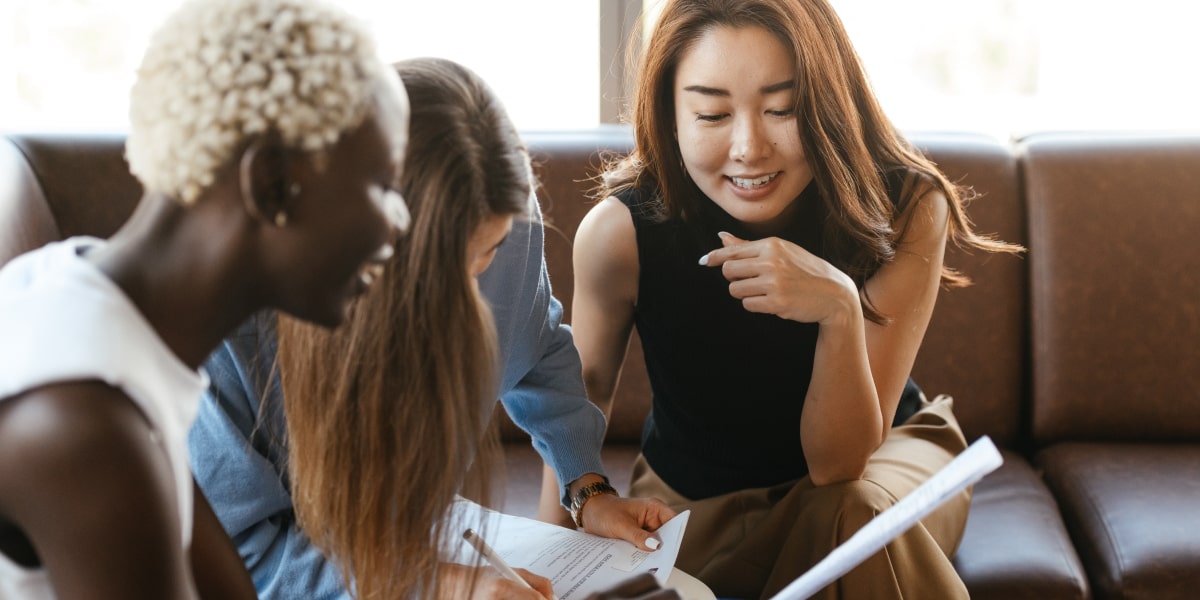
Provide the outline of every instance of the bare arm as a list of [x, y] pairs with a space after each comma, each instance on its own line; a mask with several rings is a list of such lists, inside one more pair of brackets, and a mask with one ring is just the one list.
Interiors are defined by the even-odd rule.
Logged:
[[883, 407], [883, 429], [879, 444], [886, 440], [902, 392], [909, 377], [934, 310], [939, 289], [948, 234], [949, 212], [948, 202], [942, 193], [922, 185], [917, 193], [922, 195], [898, 221], [895, 227], [906, 232], [897, 245], [895, 260], [882, 268], [865, 283], [864, 290], [879, 311], [893, 320], [886, 326], [867, 321], [865, 333], [866, 345], [874, 382]]
[[47, 570], [58, 599], [195, 599], [197, 595], [182, 544], [175, 488], [170, 464], [143, 415], [122, 392], [96, 381], [45, 386], [5, 402], [0, 408], [0, 512], [37, 547], [40, 564]]
[[583, 366], [583, 377], [589, 398], [599, 406], [607, 417], [611, 416], [613, 398], [632, 329], [634, 308], [637, 300], [639, 271], [635, 229], [628, 208], [611, 196], [595, 206], [582, 221], [576, 235], [573, 256], [575, 287], [572, 308], [572, 328]]
[[[583, 366], [583, 377], [589, 398], [601, 408], [607, 418], [611, 416], [612, 402], [633, 324], [633, 311], [637, 293], [639, 272], [635, 231], [628, 208], [615, 198], [608, 198], [595, 206], [582, 220], [575, 237], [573, 258], [575, 279], [574, 299], [572, 306], [572, 327], [574, 338]], [[560, 504], [552, 472], [547, 469], [544, 473], [542, 492], [538, 514], [540, 519], [569, 527], [575, 527]], [[571, 494], [600, 477], [583, 477], [571, 485]]]
[[812, 378], [803, 409], [800, 434], [812, 479], [817, 485], [860, 477], [869, 457], [885, 439], [934, 307], [940, 278], [947, 235], [948, 207], [943, 195], [924, 186], [917, 192], [922, 195], [895, 226], [906, 233], [898, 244], [895, 260], [881, 268], [865, 285], [865, 292], [879, 312], [893, 319], [888, 326], [875, 325], [864, 318], [859, 301], [859, 293], [848, 276], [803, 249], [776, 238], [748, 242], [734, 239], [725, 239], [725, 247], [709, 254], [709, 265], [720, 266], [730, 283], [730, 293], [741, 299], [747, 310], [774, 314], [789, 319], [820, 324]]

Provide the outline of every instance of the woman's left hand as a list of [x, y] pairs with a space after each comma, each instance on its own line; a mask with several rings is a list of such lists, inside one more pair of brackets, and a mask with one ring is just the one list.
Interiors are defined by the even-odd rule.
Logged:
[[628, 541], [644, 551], [655, 551], [661, 542], [652, 533], [676, 515], [675, 511], [659, 500], [648, 498], [624, 498], [608, 494], [601, 494], [592, 497], [583, 507], [583, 519], [584, 531], [600, 536]]
[[723, 275], [730, 282], [729, 293], [740, 300], [747, 311], [770, 314], [794, 321], [810, 323], [825, 323], [842, 315], [847, 310], [857, 310], [860, 302], [857, 288], [849, 276], [829, 263], [793, 243], [774, 237], [751, 241], [743, 240], [723, 231], [719, 235], [723, 246], [702, 257], [700, 264], [711, 267], [720, 267]]

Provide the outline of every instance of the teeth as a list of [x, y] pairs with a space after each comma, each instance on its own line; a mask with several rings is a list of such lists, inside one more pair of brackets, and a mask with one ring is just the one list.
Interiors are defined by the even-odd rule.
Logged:
[[751, 188], [760, 187], [768, 183], [776, 177], [777, 173], [776, 174], [766, 175], [755, 179], [751, 179], [736, 177], [730, 177], [734, 184], [743, 188]]

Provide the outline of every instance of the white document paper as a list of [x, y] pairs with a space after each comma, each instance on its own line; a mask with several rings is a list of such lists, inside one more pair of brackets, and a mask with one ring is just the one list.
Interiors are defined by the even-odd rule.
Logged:
[[[662, 544], [655, 552], [646, 552], [625, 541], [606, 538], [517, 516], [498, 513], [461, 498], [453, 509], [452, 522], [475, 529], [509, 566], [524, 569], [549, 579], [559, 600], [581, 599], [592, 593], [611, 587], [637, 574], [648, 572], [654, 574], [659, 583], [665, 585], [674, 567], [690, 511], [683, 512], [662, 526], [656, 533]], [[474, 564], [477, 558], [473, 549], [464, 544], [458, 555], [458, 563]]]
[[990, 438], [983, 436], [971, 445], [945, 467], [911, 493], [877, 516], [813, 567], [774, 596], [771, 600], [803, 600], [815, 594], [885, 547], [890, 541], [909, 529], [939, 506], [1001, 465], [1004, 460]]

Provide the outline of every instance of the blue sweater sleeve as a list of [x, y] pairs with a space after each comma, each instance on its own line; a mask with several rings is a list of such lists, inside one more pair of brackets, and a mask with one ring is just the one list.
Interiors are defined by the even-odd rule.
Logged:
[[272, 376], [274, 357], [274, 336], [272, 328], [257, 326], [254, 318], [218, 348], [205, 365], [211, 380], [188, 440], [194, 476], [248, 568], [260, 599], [350, 599], [338, 570], [309, 540], [296, 523], [286, 472], [286, 447], [282, 439], [278, 379]]
[[534, 448], [557, 475], [563, 504], [568, 505], [565, 486], [586, 473], [604, 474], [600, 453], [606, 424], [602, 413], [587, 397], [582, 378], [582, 367], [569, 326], [563, 323], [563, 306], [553, 295], [543, 251], [543, 229], [538, 208], [533, 205], [533, 219], [514, 222], [513, 229], [498, 251], [493, 263], [480, 279], [480, 288], [490, 304], [497, 326], [504, 368], [501, 401], [515, 424], [530, 434]]

